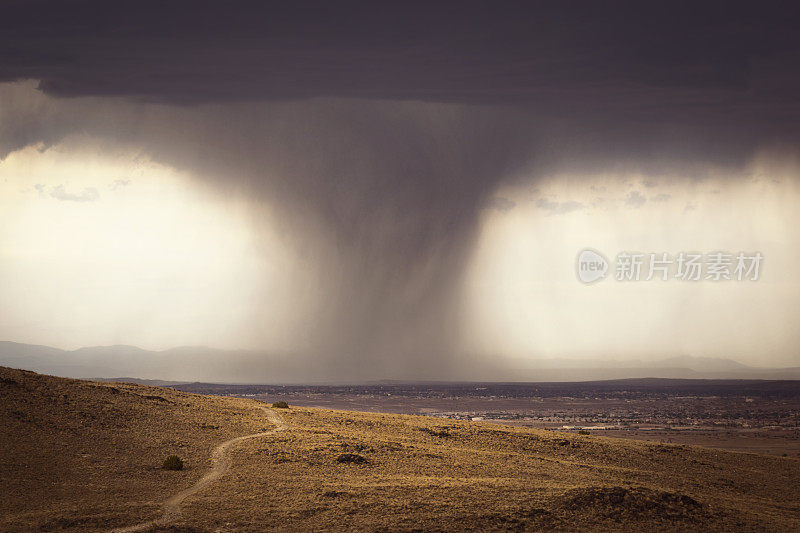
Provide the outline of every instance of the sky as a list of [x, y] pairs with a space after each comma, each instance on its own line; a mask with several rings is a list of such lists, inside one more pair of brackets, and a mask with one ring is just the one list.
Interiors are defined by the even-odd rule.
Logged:
[[[648, 360], [678, 356], [726, 357], [754, 366], [800, 366], [798, 318], [800, 79], [799, 11], [789, 3], [678, 2], [656, 5], [621, 3], [356, 2], [236, 3], [33, 2], [8, 2], [0, 32], [0, 339], [63, 348], [123, 344], [158, 350], [179, 346], [206, 346], [321, 362], [336, 380], [355, 373], [375, 378], [469, 377], [505, 360], [521, 365], [552, 358], [595, 361]], [[761, 256], [758, 279], [688, 281], [675, 278], [678, 254], [700, 253], [706, 262], [717, 251], [735, 255]], [[616, 279], [620, 253], [669, 255], [669, 279], [634, 280]], [[609, 265], [605, 279], [586, 285], [576, 275], [578, 254], [586, 248], [601, 253]]]

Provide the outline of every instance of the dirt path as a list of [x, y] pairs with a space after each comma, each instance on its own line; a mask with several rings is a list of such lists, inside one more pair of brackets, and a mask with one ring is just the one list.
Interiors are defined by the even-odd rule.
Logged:
[[270, 420], [276, 427], [269, 431], [237, 437], [219, 444], [213, 451], [211, 460], [212, 464], [211, 469], [199, 480], [192, 486], [171, 497], [163, 503], [163, 514], [161, 518], [131, 526], [114, 529], [111, 533], [129, 533], [146, 530], [154, 526], [166, 525], [178, 519], [181, 514], [180, 508], [183, 501], [187, 498], [204, 489], [215, 482], [228, 471], [230, 464], [230, 459], [226, 452], [230, 447], [244, 440], [271, 435], [287, 429], [288, 427], [278, 413], [265, 406], [260, 406]]

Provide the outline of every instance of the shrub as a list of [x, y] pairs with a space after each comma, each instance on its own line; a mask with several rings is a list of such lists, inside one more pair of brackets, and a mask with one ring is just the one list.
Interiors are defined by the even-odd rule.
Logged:
[[178, 456], [174, 455], [169, 455], [163, 463], [162, 468], [166, 470], [182, 470], [184, 465], [182, 460]]
[[590, 435], [590, 432], [586, 430], [580, 430], [578, 433], [581, 435]]
[[351, 453], [345, 453], [339, 455], [336, 459], [338, 463], [355, 464], [363, 464], [367, 462], [366, 458], [360, 455]]
[[284, 409], [289, 408], [289, 405], [284, 401], [280, 401], [272, 404], [272, 407], [275, 408], [280, 408]]

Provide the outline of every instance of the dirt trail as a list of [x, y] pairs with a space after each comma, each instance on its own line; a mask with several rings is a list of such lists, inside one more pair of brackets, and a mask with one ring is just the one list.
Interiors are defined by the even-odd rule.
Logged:
[[199, 480], [192, 486], [167, 499], [163, 506], [163, 514], [161, 518], [131, 526], [114, 529], [111, 533], [129, 533], [146, 530], [152, 527], [166, 525], [178, 519], [181, 514], [180, 506], [184, 500], [214, 483], [228, 471], [230, 464], [230, 459], [226, 452], [230, 447], [244, 440], [271, 435], [287, 429], [288, 427], [278, 413], [265, 406], [260, 406], [269, 420], [277, 427], [268, 431], [237, 437], [221, 443], [213, 450], [211, 469]]

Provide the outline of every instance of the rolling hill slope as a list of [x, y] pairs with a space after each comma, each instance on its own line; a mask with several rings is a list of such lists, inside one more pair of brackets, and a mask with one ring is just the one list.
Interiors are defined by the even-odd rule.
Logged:
[[[414, 416], [359, 413], [295, 407], [279, 410], [288, 430], [243, 441], [230, 448], [230, 470], [216, 482], [186, 500], [175, 522], [160, 528], [166, 531], [444, 530], [637, 530], [784, 531], [800, 529], [799, 460], [681, 446], [662, 445]], [[256, 401], [195, 395], [143, 385], [74, 381], [0, 367], [0, 419], [5, 430], [0, 449], [0, 480], [4, 496], [0, 505], [0, 531], [56, 530], [89, 531], [127, 526], [158, 518], [163, 501], [196, 482], [210, 466], [211, 449], [224, 440], [272, 428]], [[160, 462], [173, 452], [186, 460], [187, 469], [177, 472], [161, 471]]]

